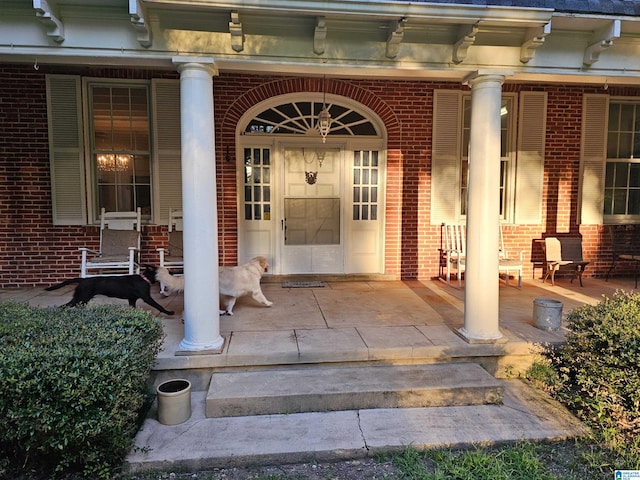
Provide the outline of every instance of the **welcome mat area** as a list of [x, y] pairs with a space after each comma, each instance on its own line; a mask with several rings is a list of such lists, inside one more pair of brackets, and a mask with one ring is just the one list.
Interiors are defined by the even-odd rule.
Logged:
[[282, 288], [323, 288], [325, 285], [323, 281], [289, 281], [285, 282], [282, 282]]

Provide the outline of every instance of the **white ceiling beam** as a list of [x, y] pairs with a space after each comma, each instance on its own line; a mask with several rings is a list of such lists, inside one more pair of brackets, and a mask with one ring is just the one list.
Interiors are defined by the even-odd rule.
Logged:
[[404, 26], [407, 20], [406, 16], [400, 19], [395, 21], [390, 22], [389, 27], [390, 31], [387, 42], [386, 51], [386, 56], [389, 58], [395, 58], [399, 52], [399, 48], [404, 36]]
[[520, 57], [520, 61], [523, 63], [527, 63], [535, 56], [535, 52], [539, 47], [543, 45], [545, 41], [545, 37], [551, 33], [551, 22], [549, 22], [542, 27], [528, 28], [525, 39], [521, 46]]
[[142, 47], [147, 48], [152, 45], [152, 33], [148, 25], [145, 20], [145, 17], [142, 5], [139, 0], [129, 0], [129, 13], [132, 26], [137, 35], [137, 40]]
[[587, 49], [585, 50], [583, 62], [586, 65], [590, 66], [597, 62], [601, 53], [612, 45], [614, 40], [620, 38], [621, 32], [621, 23], [620, 19], [615, 19], [606, 26], [595, 32]]
[[240, 22], [239, 15], [237, 11], [231, 11], [231, 20], [229, 23], [229, 29], [231, 40], [231, 45], [233, 50], [237, 52], [243, 51], [244, 47], [244, 39], [242, 23]]
[[462, 25], [458, 31], [458, 41], [454, 45], [452, 58], [453, 62], [457, 64], [462, 62], [466, 57], [468, 48], [474, 44], [479, 27], [477, 23], [472, 25]]
[[55, 6], [47, 0], [32, 0], [33, 9], [35, 10], [36, 16], [41, 23], [46, 27], [48, 36], [58, 43], [62, 43], [65, 39], [64, 32], [64, 23], [59, 19], [54, 10]]
[[326, 24], [325, 17], [317, 17], [316, 24], [314, 32], [314, 44], [313, 49], [314, 53], [320, 55], [325, 52], [326, 44], [327, 27]]

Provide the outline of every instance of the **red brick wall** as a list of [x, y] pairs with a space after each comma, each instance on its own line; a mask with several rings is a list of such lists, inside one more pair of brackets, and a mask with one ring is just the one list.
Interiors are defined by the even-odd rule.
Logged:
[[[98, 245], [98, 227], [56, 227], [52, 226], [45, 88], [45, 73], [63, 73], [112, 78], [178, 78], [177, 72], [118, 69], [70, 69], [41, 66], [38, 72], [29, 66], [4, 66], [0, 67], [0, 266], [0, 287], [41, 286], [79, 275], [79, 246]], [[357, 100], [377, 113], [386, 124], [388, 137], [386, 215], [386, 273], [402, 279], [435, 277], [438, 273], [438, 249], [440, 245], [440, 226], [429, 225], [431, 177], [431, 149], [433, 90], [437, 88], [467, 88], [456, 84], [402, 81], [332, 79], [326, 83], [328, 92]], [[585, 274], [605, 274], [612, 259], [602, 227], [577, 225], [582, 94], [603, 90], [589, 87], [505, 84], [504, 91], [543, 90], [549, 94], [542, 224], [538, 225], [505, 226], [504, 235], [508, 250], [524, 250], [527, 277], [533, 274], [533, 261], [540, 260], [539, 244], [534, 241], [555, 233], [583, 235], [584, 256], [593, 262]], [[271, 96], [295, 92], [322, 92], [322, 79], [224, 74], [214, 78], [220, 260], [223, 265], [231, 265], [237, 262], [237, 210], [235, 131], [237, 121], [247, 109]], [[157, 249], [166, 242], [166, 226], [144, 226], [142, 263], [158, 263]], [[640, 95], [640, 89], [609, 87], [610, 95]]]

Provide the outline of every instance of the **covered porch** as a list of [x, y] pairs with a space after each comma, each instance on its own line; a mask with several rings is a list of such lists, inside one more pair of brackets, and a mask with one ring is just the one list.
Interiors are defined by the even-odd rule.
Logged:
[[[154, 370], [155, 384], [169, 378], [189, 378], [195, 390], [207, 390], [211, 373], [227, 369], [248, 369], [315, 364], [405, 364], [462, 361], [477, 362], [496, 377], [512, 377], [528, 367], [538, 344], [563, 342], [566, 330], [564, 319], [568, 312], [581, 305], [598, 303], [603, 295], [612, 296], [617, 290], [634, 291], [634, 278], [586, 279], [583, 287], [561, 276], [554, 286], [537, 279], [524, 279], [523, 288], [519, 289], [500, 280], [499, 295], [500, 331], [508, 341], [502, 343], [470, 344], [456, 333], [464, 324], [464, 290], [449, 286], [441, 280], [390, 281], [375, 277], [318, 277], [301, 288], [283, 287], [286, 277], [263, 277], [263, 292], [275, 305], [267, 309], [246, 298], [238, 301], [233, 316], [220, 317], [221, 333], [225, 340], [222, 353], [213, 355], [176, 355], [184, 333], [182, 295], [160, 296], [157, 285], [152, 288], [152, 295], [167, 308], [177, 312], [171, 317], [160, 314], [165, 327], [166, 339]], [[69, 301], [72, 287], [50, 292], [37, 288], [3, 289], [0, 293], [0, 300], [12, 299], [40, 306], [57, 306]], [[533, 300], [546, 297], [563, 303], [563, 323], [558, 331], [547, 331], [533, 326]], [[98, 297], [91, 302], [127, 303], [121, 300]], [[154, 310], [139, 301], [137, 307]], [[319, 280], [323, 286], [315, 286]]]

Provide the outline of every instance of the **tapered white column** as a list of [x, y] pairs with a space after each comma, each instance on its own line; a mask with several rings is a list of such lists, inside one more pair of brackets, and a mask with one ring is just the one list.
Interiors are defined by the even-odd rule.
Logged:
[[185, 275], [184, 306], [184, 337], [179, 346], [179, 352], [208, 353], [218, 351], [223, 347], [224, 340], [220, 333], [219, 307], [218, 240], [215, 151], [214, 126], [213, 77], [218, 72], [211, 58], [174, 57], [173, 61], [180, 74], [182, 192], [184, 271]]
[[499, 328], [499, 278], [498, 261], [500, 201], [501, 88], [505, 75], [478, 72], [467, 78], [471, 89], [471, 115], [469, 157], [468, 197], [467, 222], [467, 252], [465, 270], [465, 284], [464, 327], [458, 332], [470, 343], [490, 343], [504, 340]]

